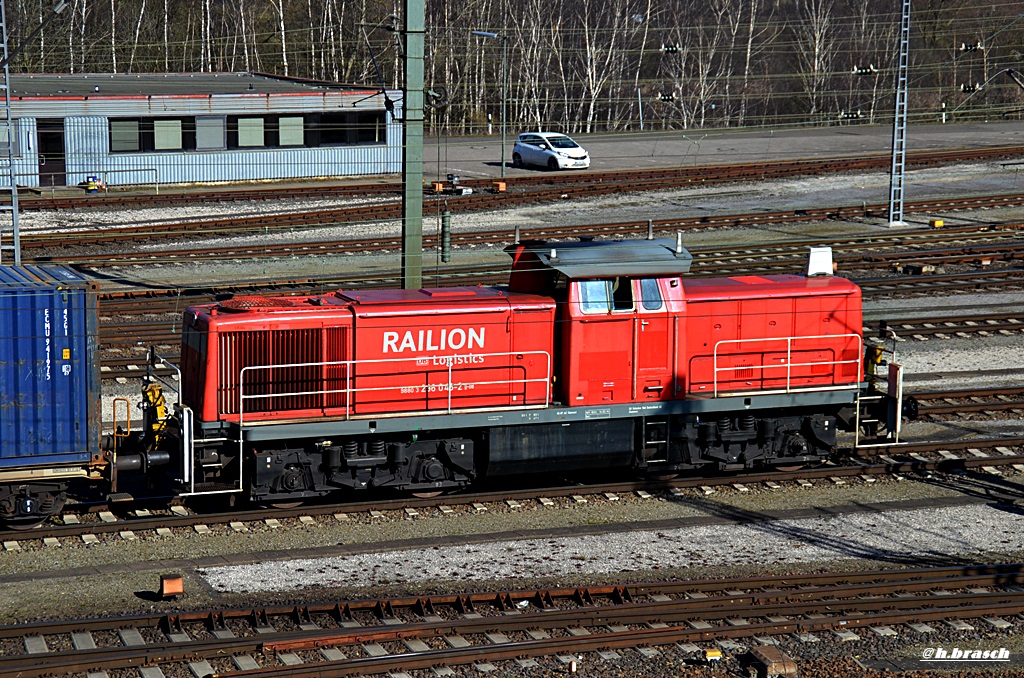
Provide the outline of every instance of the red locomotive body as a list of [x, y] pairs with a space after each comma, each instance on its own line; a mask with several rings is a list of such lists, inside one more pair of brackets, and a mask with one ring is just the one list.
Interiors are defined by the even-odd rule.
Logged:
[[831, 276], [809, 277], [790, 275], [772, 275], [690, 280], [683, 283], [686, 298], [685, 353], [679, 359], [686, 364], [684, 375], [686, 393], [716, 396], [724, 392], [785, 390], [854, 385], [862, 380], [862, 318], [860, 289], [848, 280]]
[[395, 415], [486, 408], [542, 406], [549, 402], [552, 367], [552, 328], [555, 305], [550, 299], [480, 287], [458, 287], [439, 289], [344, 292], [304, 300], [252, 297], [191, 309], [186, 313], [183, 367], [190, 383], [203, 389], [187, 390], [183, 401], [205, 420], [245, 424], [376, 415]]
[[563, 353], [564, 363], [559, 371], [566, 378], [566, 402], [579, 405], [667, 400], [740, 391], [788, 390], [801, 387], [824, 387], [855, 384], [861, 380], [861, 290], [842, 278], [812, 278], [788, 275], [686, 280], [679, 278], [593, 279], [570, 284], [568, 315], [563, 334], [568, 350]]
[[862, 387], [861, 295], [856, 285], [828, 274], [817, 277], [789, 275], [689, 278], [690, 255], [676, 242], [649, 240], [519, 244], [508, 249], [514, 261], [508, 288], [460, 287], [438, 289], [341, 292], [307, 299], [250, 297], [188, 309], [183, 334], [182, 400], [176, 421], [188, 494], [243, 491], [260, 500], [318, 496], [344, 488], [389, 487], [417, 491], [462, 487], [483, 476], [622, 468], [661, 473], [704, 468], [801, 463], [825, 458], [835, 449], [837, 429], [855, 428]]

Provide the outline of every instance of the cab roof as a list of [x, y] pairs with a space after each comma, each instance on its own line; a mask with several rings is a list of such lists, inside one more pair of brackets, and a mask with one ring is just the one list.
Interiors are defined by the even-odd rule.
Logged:
[[531, 241], [510, 245], [505, 251], [514, 257], [527, 253], [533, 254], [541, 267], [555, 270], [572, 279], [627, 277], [667, 277], [688, 273], [693, 256], [677, 242], [670, 239], [633, 240], [588, 240], [573, 242]]

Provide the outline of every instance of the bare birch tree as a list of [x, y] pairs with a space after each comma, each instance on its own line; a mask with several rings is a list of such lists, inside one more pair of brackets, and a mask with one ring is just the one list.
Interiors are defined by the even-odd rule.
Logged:
[[287, 44], [287, 33], [285, 23], [285, 0], [270, 0], [273, 7], [277, 10], [278, 16], [278, 24], [281, 52], [281, 63], [282, 75], [289, 76], [289, 68]]
[[116, 19], [117, 15], [115, 5], [115, 0], [110, 0], [110, 41], [111, 69], [112, 73], [118, 73], [117, 56]]
[[834, 12], [835, 0], [797, 0], [798, 15], [793, 23], [793, 34], [795, 38], [798, 64], [798, 74], [808, 106], [808, 112], [813, 120], [823, 120], [826, 114], [827, 100], [831, 95], [829, 87], [836, 54], [837, 38], [836, 18]]

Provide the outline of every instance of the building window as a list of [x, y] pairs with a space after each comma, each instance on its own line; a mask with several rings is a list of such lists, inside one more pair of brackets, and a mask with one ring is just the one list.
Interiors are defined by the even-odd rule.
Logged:
[[355, 125], [355, 133], [356, 139], [354, 143], [383, 143], [385, 140], [385, 121], [383, 113], [361, 113], [356, 116]]
[[145, 118], [109, 119], [109, 144], [111, 153], [194, 150], [196, 145], [196, 136], [195, 119], [191, 117], [184, 118]]
[[278, 120], [279, 146], [303, 146], [305, 142], [304, 137], [304, 119], [300, 116], [282, 117]]
[[264, 132], [264, 119], [260, 117], [258, 118], [238, 118], [237, 123], [237, 127], [238, 147], [261, 147], [265, 145]]
[[136, 152], [141, 150], [140, 143], [140, 126], [138, 120], [110, 120], [110, 148], [111, 152]]
[[195, 118], [196, 132], [196, 150], [223, 150], [227, 148], [226, 139], [226, 116], [200, 116]]
[[311, 116], [307, 133], [307, 141], [310, 146], [322, 146], [368, 144], [380, 144], [386, 142], [385, 112], [364, 112], [362, 113], [329, 113]]
[[[108, 119], [110, 153], [131, 153], [161, 151], [217, 150], [286, 147], [291, 148], [386, 143], [386, 120], [384, 112], [358, 112], [297, 115], [168, 117], [164, 118], [132, 118]], [[0, 145], [3, 141], [3, 133], [0, 129]]]
[[10, 129], [7, 125], [5, 120], [0, 120], [0, 155], [7, 156], [9, 151], [13, 157], [21, 157], [20, 139], [21, 123], [20, 119], [12, 119]]
[[154, 150], [182, 150], [182, 121], [177, 119], [158, 119], [154, 121]]

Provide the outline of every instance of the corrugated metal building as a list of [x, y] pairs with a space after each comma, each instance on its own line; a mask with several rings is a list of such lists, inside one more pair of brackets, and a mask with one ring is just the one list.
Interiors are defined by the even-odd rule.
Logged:
[[[402, 129], [385, 106], [385, 94], [374, 89], [248, 73], [203, 73], [195, 74], [23, 74], [10, 76], [14, 140], [13, 153], [18, 185], [26, 187], [79, 185], [92, 176], [110, 185], [244, 181], [400, 173]], [[9, 186], [6, 175], [0, 175], [0, 185]]]

